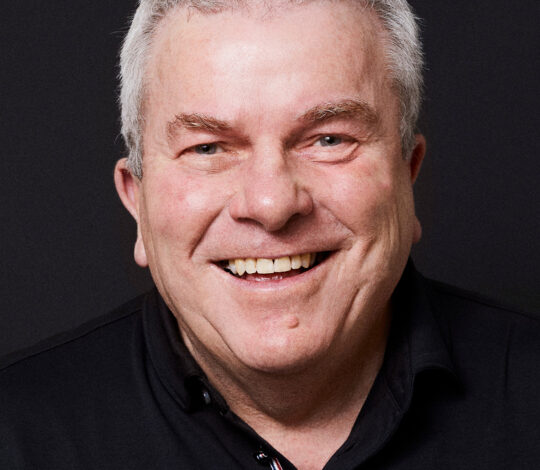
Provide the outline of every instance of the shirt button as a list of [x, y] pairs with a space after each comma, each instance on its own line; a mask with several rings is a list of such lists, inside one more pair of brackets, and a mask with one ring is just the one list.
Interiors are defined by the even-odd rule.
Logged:
[[255, 459], [259, 464], [267, 466], [269, 464], [269, 460], [270, 460], [268, 456], [264, 451], [260, 450], [254, 454], [254, 457]]
[[209, 392], [205, 389], [203, 389], [202, 392], [202, 397], [205, 404], [206, 405], [210, 405], [212, 400]]

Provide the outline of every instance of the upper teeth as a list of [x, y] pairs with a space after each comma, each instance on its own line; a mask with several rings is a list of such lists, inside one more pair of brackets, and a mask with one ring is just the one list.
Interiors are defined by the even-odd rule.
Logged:
[[255, 258], [231, 259], [228, 263], [228, 268], [233, 274], [237, 274], [241, 276], [245, 273], [252, 274], [257, 273], [262, 274], [266, 274], [287, 272], [293, 269], [298, 269], [302, 267], [308, 268], [314, 264], [317, 253], [307, 253], [299, 255], [287, 256], [273, 259], [261, 258]]

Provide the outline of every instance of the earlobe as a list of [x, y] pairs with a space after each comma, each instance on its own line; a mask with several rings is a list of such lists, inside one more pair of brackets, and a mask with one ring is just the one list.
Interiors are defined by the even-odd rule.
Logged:
[[127, 166], [127, 159], [123, 158], [118, 161], [115, 167], [114, 174], [114, 179], [117, 192], [123, 204], [133, 217], [137, 224], [137, 237], [134, 249], [134, 257], [137, 264], [142, 267], [147, 267], [148, 263], [143, 240], [140, 228], [139, 205], [139, 200], [140, 180], [135, 177], [129, 170]]
[[148, 262], [143, 240], [141, 232], [139, 222], [137, 225], [137, 237], [134, 248], [134, 258], [136, 262], [139, 266], [144, 268], [148, 266]]
[[410, 168], [411, 182], [414, 184], [419, 173], [426, 151], [426, 141], [425, 137], [421, 134], [416, 134], [415, 136], [416, 142], [415, 146], [410, 156], [409, 162]]

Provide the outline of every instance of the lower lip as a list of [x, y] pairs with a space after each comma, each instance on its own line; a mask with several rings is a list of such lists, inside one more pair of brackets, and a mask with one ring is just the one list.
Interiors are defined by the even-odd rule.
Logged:
[[219, 267], [214, 265], [225, 276], [238, 287], [250, 289], [277, 289], [286, 288], [302, 282], [308, 281], [322, 271], [326, 267], [329, 260], [334, 256], [335, 252], [333, 252], [322, 261], [315, 266], [307, 270], [298, 273], [293, 270], [283, 273], [275, 273], [266, 275], [256, 274], [247, 275], [246, 277], [240, 278], [230, 274]]

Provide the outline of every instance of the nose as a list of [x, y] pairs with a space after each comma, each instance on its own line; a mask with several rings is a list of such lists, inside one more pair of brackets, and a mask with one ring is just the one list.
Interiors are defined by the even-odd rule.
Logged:
[[273, 232], [282, 229], [293, 216], [305, 216], [312, 212], [313, 206], [313, 201], [311, 196], [298, 180], [294, 166], [288, 162], [285, 153], [278, 149], [274, 150], [267, 148], [255, 152], [242, 167], [238, 190], [229, 203], [229, 212], [231, 217], [237, 221], [254, 221], [263, 227], [266, 231]]

